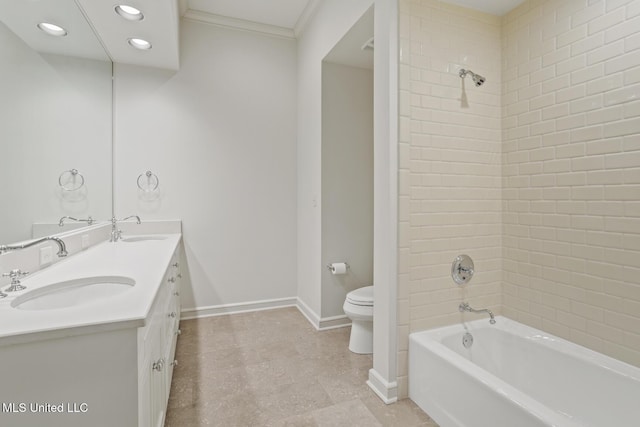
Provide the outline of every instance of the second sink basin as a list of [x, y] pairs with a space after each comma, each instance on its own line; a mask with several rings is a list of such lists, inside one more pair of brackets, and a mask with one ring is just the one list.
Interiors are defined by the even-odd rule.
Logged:
[[73, 307], [101, 300], [115, 296], [132, 289], [135, 284], [135, 279], [123, 276], [93, 276], [63, 281], [32, 290], [18, 297], [11, 303], [12, 307], [24, 310], [46, 310]]

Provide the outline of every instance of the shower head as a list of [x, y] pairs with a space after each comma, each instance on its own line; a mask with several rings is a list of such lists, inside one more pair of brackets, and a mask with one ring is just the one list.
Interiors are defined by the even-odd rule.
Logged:
[[464, 79], [468, 73], [469, 74], [471, 75], [474, 82], [477, 87], [483, 85], [486, 79], [482, 76], [478, 74], [476, 74], [469, 70], [464, 69], [460, 69], [459, 76]]

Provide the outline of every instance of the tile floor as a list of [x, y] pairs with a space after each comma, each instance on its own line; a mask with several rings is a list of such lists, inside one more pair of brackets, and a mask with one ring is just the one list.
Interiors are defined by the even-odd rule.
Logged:
[[348, 350], [350, 327], [317, 332], [295, 307], [181, 321], [182, 334], [179, 338], [176, 353], [179, 363], [174, 372], [165, 427], [234, 426], [360, 426], [437, 427], [436, 423], [408, 399], [386, 406], [365, 384], [372, 361], [371, 355], [355, 355]]

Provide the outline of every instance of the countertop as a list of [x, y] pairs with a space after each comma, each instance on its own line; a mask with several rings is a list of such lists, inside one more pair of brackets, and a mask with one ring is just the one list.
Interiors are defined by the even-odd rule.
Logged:
[[[172, 256], [181, 241], [181, 234], [153, 234], [165, 238], [161, 240], [103, 242], [26, 277], [20, 281], [27, 289], [11, 293], [9, 297], [0, 300], [0, 346], [75, 335], [127, 328], [136, 328], [144, 326]], [[42, 310], [25, 310], [10, 306], [13, 300], [23, 294], [45, 286], [63, 281], [93, 276], [126, 276], [135, 280], [135, 285], [125, 292], [72, 307]], [[126, 238], [135, 237], [127, 234]]]

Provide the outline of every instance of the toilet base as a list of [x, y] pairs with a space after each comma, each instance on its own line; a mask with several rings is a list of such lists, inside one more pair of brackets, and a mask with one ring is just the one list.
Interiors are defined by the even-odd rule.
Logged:
[[357, 354], [373, 354], [373, 324], [372, 320], [368, 321], [352, 320], [352, 323], [349, 346], [350, 351]]

